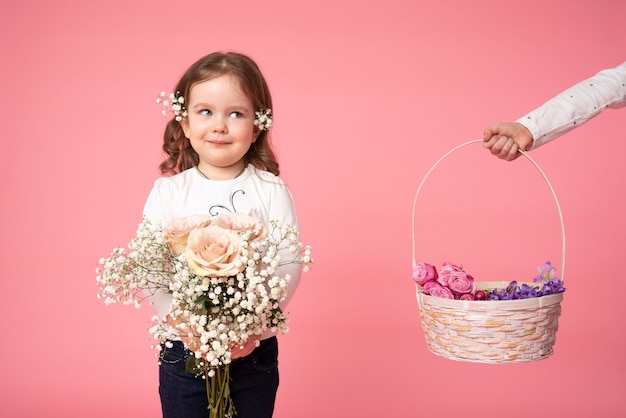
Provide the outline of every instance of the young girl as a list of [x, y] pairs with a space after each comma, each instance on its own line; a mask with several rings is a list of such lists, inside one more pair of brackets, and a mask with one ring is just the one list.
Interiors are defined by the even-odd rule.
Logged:
[[[157, 179], [145, 205], [144, 214], [153, 224], [166, 224], [177, 218], [200, 214], [216, 215], [227, 212], [254, 213], [267, 225], [271, 218], [297, 227], [297, 217], [291, 192], [279, 177], [279, 165], [270, 145], [268, 136], [272, 121], [272, 101], [267, 84], [257, 65], [247, 56], [233, 52], [223, 53], [216, 52], [200, 59], [189, 68], [177, 84], [172, 102], [157, 99], [175, 113], [165, 129], [163, 149], [169, 157], [160, 165], [161, 173], [167, 176]], [[230, 366], [230, 391], [238, 418], [272, 417], [279, 380], [277, 362], [278, 349], [276, 335], [268, 334], [260, 337], [259, 347], [252, 339], [241, 349], [234, 349]], [[162, 349], [159, 370], [159, 390], [164, 418], [182, 417], [189, 418], [208, 416], [208, 407], [205, 380], [185, 371], [185, 360], [190, 354], [180, 341], [173, 341], [173, 348]], [[280, 304], [283, 310], [298, 284], [302, 272], [299, 263], [284, 266], [283, 272], [291, 275], [287, 299]], [[160, 290], [152, 298], [153, 305], [160, 318], [167, 316], [172, 294]]]

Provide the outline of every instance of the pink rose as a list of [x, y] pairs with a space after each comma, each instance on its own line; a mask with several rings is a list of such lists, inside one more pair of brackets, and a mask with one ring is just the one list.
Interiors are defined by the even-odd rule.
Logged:
[[211, 217], [204, 215], [195, 215], [176, 219], [163, 228], [162, 234], [165, 242], [167, 242], [174, 253], [178, 255], [185, 251], [189, 234], [192, 229], [208, 226], [211, 222]]
[[447, 286], [448, 284], [448, 280], [451, 274], [457, 272], [462, 272], [461, 268], [449, 262], [444, 262], [440, 270], [439, 271], [439, 276], [438, 280], [442, 285]]
[[469, 293], [465, 294], [464, 294], [458, 299], [463, 300], [476, 300], [476, 298], [473, 294]]
[[454, 299], [454, 296], [451, 290], [446, 287], [442, 286], [439, 282], [432, 280], [434, 281], [429, 281], [425, 284], [423, 289], [425, 293], [434, 296], [446, 298], [450, 299]]
[[229, 213], [220, 215], [213, 220], [215, 224], [223, 228], [242, 233], [246, 232], [250, 232], [249, 242], [257, 239], [263, 239], [267, 234], [267, 229], [263, 224], [260, 219], [252, 216], [240, 213]]
[[232, 276], [242, 271], [246, 267], [238, 261], [243, 243], [243, 239], [238, 232], [220, 227], [216, 225], [210, 225], [205, 227], [192, 230], [189, 235], [185, 252], [188, 263], [191, 270], [200, 276], [221, 277]]
[[476, 291], [476, 286], [474, 282], [473, 277], [467, 274], [463, 271], [454, 271], [449, 274], [447, 281], [447, 286], [456, 294], [463, 294], [472, 293]]
[[434, 266], [426, 263], [417, 263], [414, 268], [412, 274], [413, 279], [418, 285], [423, 286], [426, 282], [437, 279], [437, 272]]

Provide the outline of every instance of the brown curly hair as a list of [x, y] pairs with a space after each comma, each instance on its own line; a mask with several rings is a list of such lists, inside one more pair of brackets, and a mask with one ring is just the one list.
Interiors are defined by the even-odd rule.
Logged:
[[[272, 101], [268, 86], [257, 64], [248, 56], [234, 52], [214, 52], [200, 59], [191, 65], [176, 85], [175, 91], [187, 98], [191, 89], [195, 84], [225, 75], [231, 75], [239, 81], [239, 86], [250, 99], [255, 109], [272, 109]], [[167, 175], [177, 174], [189, 168], [197, 166], [199, 162], [199, 156], [191, 146], [189, 139], [185, 135], [179, 122], [172, 118], [167, 124], [164, 134], [163, 151], [169, 156], [159, 166], [161, 173]], [[276, 175], [279, 175], [279, 165], [270, 143], [267, 130], [261, 130], [256, 140], [244, 156], [244, 161], [246, 165], [250, 163], [258, 168], [266, 170]]]

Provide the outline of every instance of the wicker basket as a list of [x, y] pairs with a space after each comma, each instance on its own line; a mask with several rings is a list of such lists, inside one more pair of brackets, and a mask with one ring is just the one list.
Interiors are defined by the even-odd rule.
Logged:
[[[552, 355], [557, 331], [563, 293], [521, 300], [477, 301], [456, 300], [427, 295], [417, 286], [417, 299], [424, 333], [428, 348], [432, 353], [454, 360], [487, 363], [529, 362], [543, 359]], [[447, 156], [466, 145], [482, 142], [482, 140], [473, 140], [457, 146], [444, 155], [432, 166], [423, 179], [416, 193], [413, 205], [412, 239], [413, 245], [413, 266], [416, 266], [415, 247], [415, 211], [418, 195], [427, 178], [436, 166]], [[548, 179], [536, 163], [525, 153], [520, 151], [538, 170], [543, 177], [551, 192], [557, 207], [561, 225], [562, 254], [561, 279], [563, 279], [565, 263], [565, 234], [562, 213], [555, 193]], [[476, 282], [478, 288], [487, 289], [507, 287], [508, 282]]]

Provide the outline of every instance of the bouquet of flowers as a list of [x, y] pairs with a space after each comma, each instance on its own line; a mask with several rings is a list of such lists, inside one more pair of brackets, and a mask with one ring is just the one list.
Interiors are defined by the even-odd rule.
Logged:
[[544, 296], [565, 291], [562, 280], [555, 276], [556, 270], [548, 260], [544, 266], [538, 266], [539, 276], [534, 278], [534, 282], [542, 284], [535, 286], [524, 283], [520, 284], [516, 281], [512, 281], [503, 289], [478, 289], [473, 277], [458, 266], [449, 262], [444, 262], [438, 272], [434, 266], [427, 263], [417, 263], [413, 269], [412, 275], [413, 279], [424, 293], [429, 295], [451, 299], [468, 300], [504, 300], [525, 299]]
[[287, 332], [288, 319], [278, 304], [286, 298], [290, 275], [281, 273], [281, 266], [298, 263], [307, 271], [312, 263], [311, 248], [300, 243], [295, 227], [272, 220], [267, 227], [256, 217], [238, 213], [229, 213], [214, 217], [199, 215], [178, 219], [166, 226], [153, 225], [145, 217], [138, 227], [136, 235], [128, 245], [128, 249], [114, 248], [110, 256], [101, 260], [97, 271], [98, 295], [106, 304], [119, 303], [141, 306], [141, 302], [157, 292], [170, 292], [173, 298], [166, 318], [153, 317], [154, 324], [149, 331], [166, 349], [171, 346], [171, 340], [178, 337], [194, 355], [188, 358], [187, 370], [200, 375], [206, 380], [210, 417], [230, 417], [235, 413], [229, 393], [229, 369], [232, 348], [242, 348], [247, 341], [269, 330]]

